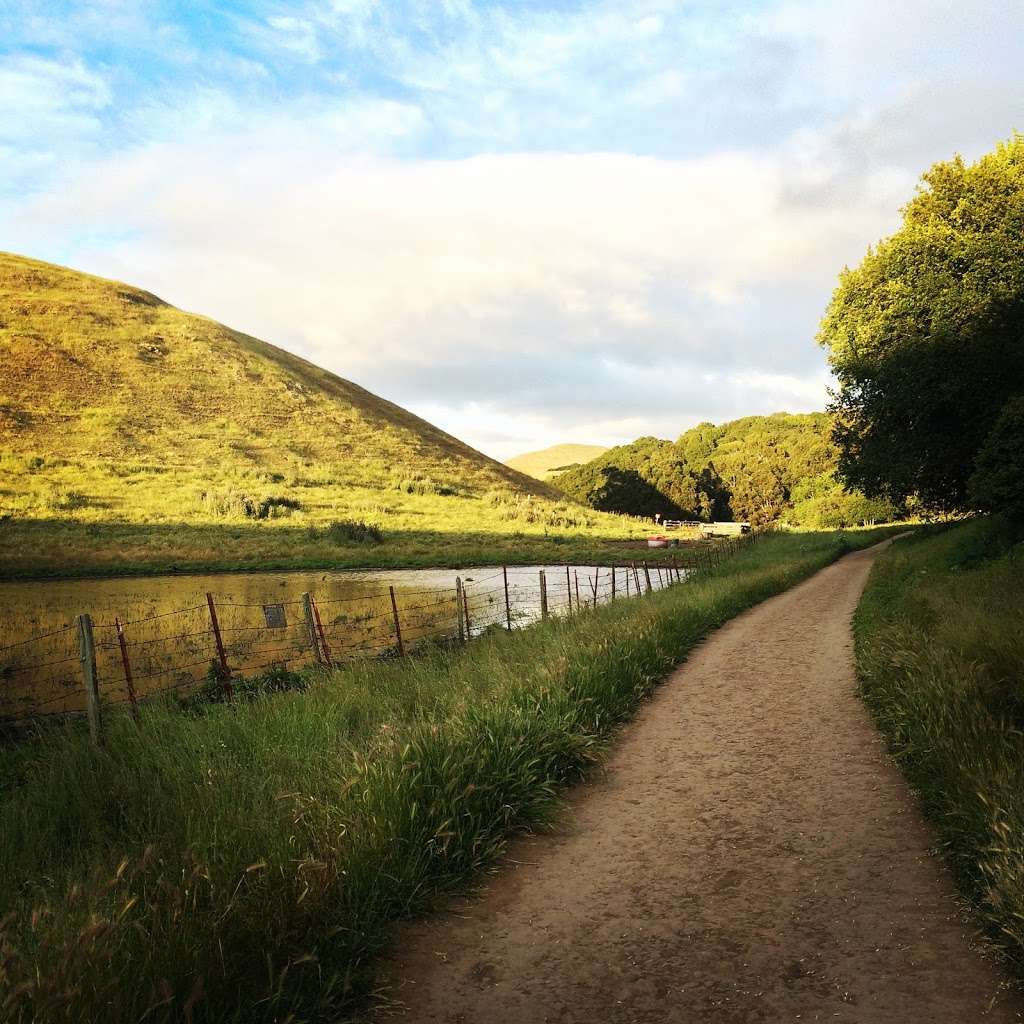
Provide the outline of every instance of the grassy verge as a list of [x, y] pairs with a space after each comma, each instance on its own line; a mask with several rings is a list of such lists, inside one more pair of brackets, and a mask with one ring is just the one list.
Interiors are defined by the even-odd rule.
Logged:
[[216, 524], [191, 522], [139, 524], [108, 522], [82, 522], [70, 519], [0, 519], [0, 580], [215, 572], [361, 568], [452, 567], [512, 564], [605, 564], [639, 558], [666, 562], [682, 553], [677, 549], [648, 549], [643, 540], [655, 527], [631, 518], [606, 516], [619, 529], [551, 528], [540, 526], [483, 528], [487, 523], [448, 532], [425, 529], [397, 529], [388, 524], [381, 543], [338, 540], [326, 529], [281, 522]]
[[939, 532], [925, 532], [895, 545], [875, 566], [856, 618], [856, 651], [864, 698], [913, 786], [951, 864], [960, 887], [979, 910], [991, 933], [1024, 975], [1024, 732], [1024, 530], [994, 520], [976, 520]]
[[111, 720], [107, 749], [96, 753], [79, 731], [67, 728], [6, 755], [0, 818], [0, 1006], [15, 1023], [332, 1020], [365, 996], [372, 982], [372, 962], [395, 919], [422, 912], [439, 896], [457, 889], [494, 860], [513, 831], [543, 823], [556, 805], [558, 788], [586, 773], [612, 732], [702, 636], [748, 607], [790, 586], [852, 548], [865, 546], [889, 531], [770, 536], [700, 579], [676, 588], [515, 632], [485, 637], [459, 652], [440, 650], [399, 662], [362, 664], [315, 682], [307, 691], [188, 714], [149, 708], [139, 729], [127, 719]]

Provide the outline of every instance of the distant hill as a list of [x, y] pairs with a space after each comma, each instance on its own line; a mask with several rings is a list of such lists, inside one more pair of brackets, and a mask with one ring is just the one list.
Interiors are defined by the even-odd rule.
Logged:
[[694, 520], [744, 520], [763, 527], [781, 519], [800, 526], [832, 528], [897, 518], [902, 511], [886, 501], [870, 501], [857, 492], [846, 493], [836, 476], [838, 453], [832, 441], [832, 418], [825, 413], [793, 414], [779, 413], [768, 416], [752, 416], [721, 424], [703, 423], [683, 433], [675, 442], [648, 436], [608, 450], [594, 460], [552, 477], [551, 482], [566, 495], [601, 511]]
[[554, 474], [580, 464], [586, 463], [600, 456], [609, 449], [603, 446], [567, 443], [557, 445], [541, 450], [522, 454], [506, 460], [507, 465], [520, 472], [540, 480], [547, 480]]
[[73, 516], [118, 521], [169, 521], [228, 518], [326, 517], [349, 512], [380, 520], [426, 507], [435, 518], [473, 518], [469, 505], [489, 492], [544, 501], [555, 495], [546, 485], [490, 458], [406, 410], [292, 354], [206, 318], [181, 311], [138, 288], [15, 255], [0, 254], [0, 515], [31, 518]]

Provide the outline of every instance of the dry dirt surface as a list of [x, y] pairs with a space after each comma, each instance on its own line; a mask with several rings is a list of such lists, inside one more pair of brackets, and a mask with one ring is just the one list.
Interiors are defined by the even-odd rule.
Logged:
[[930, 854], [931, 837], [855, 691], [850, 621], [877, 548], [850, 555], [808, 581], [739, 617], [711, 636], [667, 681], [620, 737], [602, 777], [573, 791], [567, 822], [554, 834], [519, 841], [482, 895], [398, 932], [395, 957], [384, 970], [392, 1001], [378, 1015], [413, 1022], [512, 1024], [635, 1022], [843, 1022], [847, 1024], [964, 1024], [1019, 1021], [1023, 1004], [996, 963], [988, 959], [941, 863]]

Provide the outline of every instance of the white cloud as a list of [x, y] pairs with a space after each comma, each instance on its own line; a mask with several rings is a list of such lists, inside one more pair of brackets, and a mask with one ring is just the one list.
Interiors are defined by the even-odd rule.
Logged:
[[[323, 364], [417, 409], [447, 407], [437, 421], [480, 445], [489, 416], [535, 423], [538, 434], [615, 440], [640, 417], [675, 434], [689, 420], [823, 403], [822, 360], [812, 341], [815, 319], [828, 296], [837, 269], [890, 224], [894, 198], [885, 188], [841, 207], [793, 207], [787, 190], [800, 169], [779, 158], [732, 152], [688, 161], [617, 155], [520, 154], [439, 161], [407, 161], [338, 156], [323, 140], [298, 142], [285, 126], [260, 125], [248, 134], [199, 145], [165, 145], [76, 168], [62, 192], [25, 207], [12, 226], [37, 253], [43, 238], [60, 239], [70, 219], [88, 236], [117, 223], [127, 240], [77, 249], [75, 263], [146, 286], [174, 302], [303, 352]], [[815, 300], [796, 304], [810, 290]]]

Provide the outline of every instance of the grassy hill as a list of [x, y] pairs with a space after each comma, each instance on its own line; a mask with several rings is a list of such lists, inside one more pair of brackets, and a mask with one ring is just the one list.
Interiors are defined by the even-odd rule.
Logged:
[[[140, 289], [18, 256], [0, 253], [0, 534], [0, 574], [267, 564], [330, 564], [457, 560], [489, 547], [494, 534], [608, 537], [631, 531], [629, 523], [567, 503], [544, 484], [495, 461], [407, 411], [301, 358], [206, 318], [183, 312]], [[352, 519], [383, 529], [386, 543], [366, 552], [367, 536], [346, 523]]]
[[537, 451], [522, 454], [506, 460], [506, 464], [519, 472], [544, 481], [548, 480], [554, 474], [594, 460], [609, 449], [602, 446], [569, 443], [556, 445]]

